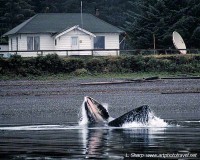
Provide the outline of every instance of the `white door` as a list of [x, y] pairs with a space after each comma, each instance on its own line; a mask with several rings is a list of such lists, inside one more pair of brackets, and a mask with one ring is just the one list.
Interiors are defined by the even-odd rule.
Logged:
[[[73, 36], [75, 37], [71, 37], [71, 50], [79, 50], [79, 41], [77, 36]], [[76, 55], [80, 53], [77, 51], [72, 51], [71, 53], [72, 55]]]

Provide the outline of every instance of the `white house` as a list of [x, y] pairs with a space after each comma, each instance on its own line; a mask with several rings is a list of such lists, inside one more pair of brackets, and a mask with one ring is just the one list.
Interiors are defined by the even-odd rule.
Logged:
[[124, 31], [90, 14], [82, 13], [82, 17], [80, 13], [45, 13], [41, 14], [38, 14], [34, 16], [17, 26], [11, 30], [4, 34], [4, 36], [8, 36], [9, 40], [9, 51], [14, 54], [15, 52], [23, 57], [34, 57], [40, 54], [47, 54], [56, 53], [59, 55], [94, 55], [98, 56], [119, 55], [119, 35], [124, 32]]

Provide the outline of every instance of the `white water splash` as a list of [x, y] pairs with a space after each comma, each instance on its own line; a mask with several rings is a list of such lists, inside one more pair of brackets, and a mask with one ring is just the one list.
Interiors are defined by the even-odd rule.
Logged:
[[88, 124], [88, 119], [84, 105], [84, 103], [83, 101], [79, 115], [79, 122], [78, 120], [79, 125], [83, 125], [81, 126], [86, 125]]
[[148, 116], [149, 118], [149, 119], [148, 123], [133, 122], [129, 123], [124, 123], [122, 126], [122, 128], [138, 128], [145, 127], [158, 128], [162, 128], [169, 127], [169, 124], [162, 119], [158, 117], [156, 117], [151, 111]]

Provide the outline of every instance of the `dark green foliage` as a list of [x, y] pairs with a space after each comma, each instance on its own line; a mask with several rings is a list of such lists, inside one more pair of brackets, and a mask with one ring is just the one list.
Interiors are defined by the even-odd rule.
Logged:
[[62, 72], [69, 73], [75, 71], [77, 69], [84, 68], [84, 64], [82, 60], [80, 59], [69, 59], [65, 60], [61, 58], [57, 55], [55, 54], [51, 54], [53, 55], [41, 56], [36, 58], [36, 62], [35, 64], [37, 69], [38, 69], [44, 72], [57, 74], [58, 73], [64, 73]]
[[103, 72], [104, 68], [104, 64], [102, 59], [97, 58], [94, 58], [90, 59], [90, 60], [86, 62], [86, 69], [90, 71], [91, 72]]
[[6, 61], [2, 58], [0, 56], [0, 74], [3, 74], [5, 71], [5, 67], [7, 66]]
[[122, 62], [121, 63], [121, 58], [119, 57], [110, 57], [108, 58], [107, 58], [103, 61], [105, 61], [104, 64], [105, 68], [106, 66], [105, 71], [108, 72], [122, 72], [123, 70], [123, 68], [121, 64]]
[[22, 75], [25, 76], [26, 74], [26, 70], [24, 66], [24, 61], [21, 56], [17, 55], [13, 55], [8, 61], [8, 70], [12, 72], [13, 72], [18, 75]]
[[94, 73], [117, 73], [148, 72], [169, 72], [192, 73], [199, 73], [200, 69], [200, 60], [199, 55], [191, 56], [165, 56], [157, 58], [153, 57], [138, 56], [116, 57], [100, 57], [92, 58], [88, 57], [87, 59], [75, 58], [71, 57], [64, 59], [54, 54], [52, 55], [48, 55], [43, 57], [39, 57], [26, 59], [16, 55], [12, 56], [10, 59], [6, 59], [0, 58], [0, 74], [4, 75], [8, 75], [8, 74], [24, 76], [25, 77], [29, 75], [38, 76], [48, 74], [70, 73], [74, 73], [74, 75], [83, 75], [89, 73], [89, 72]]
[[[35, 13], [33, 9], [32, 3], [31, 0], [1, 0], [0, 3], [0, 36], [1, 36], [9, 30], [13, 28], [17, 25], [21, 23], [25, 20], [33, 16]], [[4, 42], [8, 39], [2, 38], [1, 37], [0, 43]]]
[[[153, 36], [155, 36], [156, 48], [162, 49], [163, 48], [173, 48], [174, 46], [172, 42], [172, 31], [178, 31], [182, 36], [185, 41], [188, 48], [200, 48], [200, 39], [199, 35], [200, 29], [199, 30], [200, 22], [199, 18], [200, 14], [200, 1], [192, 0], [181, 0], [183, 1], [177, 0], [154, 0], [148, 1], [142, 0], [137, 2], [129, 1], [129, 2], [132, 7], [127, 13], [128, 18], [125, 24], [125, 28], [128, 32], [131, 45], [135, 48], [145, 48], [143, 49], [153, 48], [154, 46]], [[139, 10], [135, 10], [136, 7]]]
[[122, 61], [122, 67], [127, 68], [125, 69], [130, 69], [132, 72], [145, 71], [145, 66], [144, 68], [145, 64], [145, 61], [143, 57], [141, 56], [127, 56], [129, 57], [125, 57]]
[[77, 59], [73, 58], [71, 59], [67, 59], [67, 60], [63, 62], [63, 72], [68, 73], [70, 73], [78, 69], [80, 69], [84, 68], [84, 63], [82, 59]]
[[54, 54], [50, 55], [48, 55], [44, 57], [40, 56], [36, 58], [36, 67], [43, 71], [49, 72], [52, 73], [58, 73], [63, 71], [63, 61], [58, 55]]

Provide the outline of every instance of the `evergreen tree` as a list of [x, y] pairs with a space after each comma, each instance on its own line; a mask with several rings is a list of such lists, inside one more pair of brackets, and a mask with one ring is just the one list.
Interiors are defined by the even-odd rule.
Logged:
[[[199, 26], [200, 22], [199, 18], [200, 10], [200, 1], [190, 0], [185, 0], [181, 1], [177, 0], [155, 0], [151, 1], [139, 0], [138, 4], [134, 3], [130, 3], [133, 8], [132, 10], [128, 11], [130, 19], [126, 23], [125, 27], [128, 31], [131, 37], [131, 43], [134, 48], [153, 48], [153, 35], [155, 35], [156, 41], [156, 48], [164, 48], [173, 47], [172, 38], [172, 32], [176, 30], [181, 34], [189, 48], [196, 48], [200, 47], [200, 43], [193, 43], [199, 40]], [[132, 11], [135, 7], [139, 7], [139, 12]]]
[[25, 19], [29, 18], [34, 15], [34, 11], [32, 10], [32, 6], [30, 4], [30, 0], [7, 0], [5, 4], [5, 12], [3, 16], [5, 20], [6, 23], [8, 24], [9, 28], [12, 28], [24, 21]]
[[[4, 15], [6, 11], [5, 6], [4, 6], [7, 0], [1, 0], [0, 3], [0, 35], [3, 35], [8, 29], [8, 24], [6, 23]], [[0, 42], [1, 43], [6, 43], [7, 40], [5, 38], [1, 37]]]
[[[34, 15], [33, 7], [31, 5], [31, 1], [29, 0], [1, 0], [0, 3], [0, 27], [0, 34], [2, 35], [17, 25], [21, 23], [25, 20], [29, 18]], [[1, 43], [4, 42], [6, 42], [6, 39], [1, 37]]]
[[[172, 38], [172, 32], [176, 30], [180, 33], [185, 41], [188, 48], [200, 48], [200, 1], [196, 0], [148, 0], [100, 0], [82, 0], [83, 3], [83, 12], [95, 15], [95, 9], [99, 9], [99, 15], [98, 17], [114, 25], [124, 29], [128, 34], [128, 38], [133, 48], [153, 48], [153, 38], [155, 35], [156, 43], [156, 48], [164, 48], [173, 47]], [[69, 13], [80, 13], [81, 8], [80, 4], [81, 0], [0, 0], [0, 34], [2, 35], [6, 32], [32, 16], [37, 13], [62, 13], [60, 12]]]

